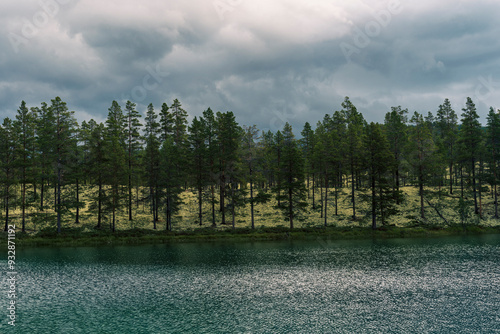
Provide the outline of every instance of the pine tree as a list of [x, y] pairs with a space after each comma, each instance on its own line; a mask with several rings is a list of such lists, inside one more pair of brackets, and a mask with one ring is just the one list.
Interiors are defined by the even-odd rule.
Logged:
[[[327, 216], [324, 214], [327, 213], [328, 197], [327, 193], [328, 191], [328, 175], [330, 167], [326, 154], [329, 146], [329, 134], [326, 126], [322, 122], [318, 122], [316, 128], [314, 136], [315, 136], [315, 142], [313, 158], [314, 164], [319, 175], [318, 178], [320, 182], [320, 196], [321, 209], [320, 218], [325, 218], [325, 227], [327, 223]], [[326, 190], [325, 195], [323, 195], [323, 183]]]
[[339, 111], [334, 111], [332, 118], [332, 126], [334, 130], [333, 138], [335, 145], [336, 152], [335, 161], [336, 166], [335, 169], [337, 174], [335, 180], [336, 180], [335, 199], [335, 215], [338, 215], [338, 188], [342, 188], [343, 186], [344, 164], [346, 160], [346, 148], [344, 144], [347, 130], [345, 117], [343, 113]]
[[258, 134], [259, 132], [255, 124], [252, 126], [244, 126], [244, 133], [242, 137], [243, 160], [246, 166], [246, 171], [248, 172], [246, 180], [249, 184], [250, 192], [250, 197], [249, 201], [250, 205], [251, 227], [253, 229], [255, 228], [255, 224], [254, 209], [255, 204], [265, 200], [265, 195], [263, 198], [263, 192], [261, 196], [254, 196], [254, 188], [256, 183], [259, 179], [259, 173], [257, 169], [258, 157], [257, 143], [259, 139]]
[[307, 187], [307, 191], [308, 199], [310, 196], [310, 178], [311, 174], [314, 169], [313, 165], [314, 145], [314, 133], [309, 122], [306, 122], [302, 131], [301, 134], [302, 137], [299, 142], [300, 146], [302, 149], [305, 160], [306, 183]]
[[109, 111], [106, 123], [105, 139], [108, 144], [106, 173], [105, 177], [110, 187], [110, 194], [106, 196], [108, 209], [111, 211], [112, 217], [111, 231], [115, 232], [116, 226], [116, 218], [117, 212], [122, 206], [122, 187], [125, 183], [127, 178], [126, 161], [126, 129], [125, 131], [126, 118], [117, 102], [113, 101], [111, 107], [107, 110]]
[[479, 159], [480, 146], [482, 139], [482, 135], [481, 126], [478, 120], [479, 118], [478, 114], [477, 114], [475, 105], [470, 97], [467, 97], [466, 107], [462, 109], [463, 113], [462, 112], [461, 127], [459, 133], [459, 138], [458, 140], [461, 146], [461, 154], [462, 160], [466, 162], [466, 166], [469, 170], [469, 176], [470, 178], [474, 201], [474, 210], [475, 214], [479, 214], [479, 210], [477, 198], [476, 179], [476, 164]]
[[266, 182], [262, 184], [266, 191], [271, 187], [272, 187], [275, 179], [274, 174], [274, 170], [275, 168], [273, 160], [274, 158], [274, 135], [270, 130], [266, 132], [262, 131], [261, 135], [261, 139], [258, 144], [261, 154], [262, 158], [261, 162], [262, 166], [262, 172]]
[[169, 106], [165, 103], [163, 103], [161, 109], [160, 113], [159, 130], [160, 138], [160, 142], [164, 142], [172, 133], [173, 129], [173, 124], [174, 122], [172, 113], [169, 110]]
[[106, 130], [104, 124], [98, 124], [92, 118], [88, 124], [89, 137], [88, 138], [88, 154], [86, 162], [86, 169], [91, 177], [90, 181], [93, 186], [97, 185], [97, 190], [91, 197], [90, 210], [97, 213], [97, 229], [101, 229], [104, 209], [104, 203], [106, 199], [105, 192], [105, 184], [108, 165], [110, 157], [108, 156], [109, 148], [108, 149], [109, 144], [106, 139]]
[[149, 191], [149, 197], [151, 204], [151, 209], [153, 216], [154, 229], [156, 229], [156, 223], [158, 220], [159, 196], [158, 186], [159, 176], [159, 164], [160, 142], [158, 138], [160, 125], [156, 120], [158, 117], [155, 112], [152, 104], [149, 103], [145, 120], [145, 134], [144, 138], [145, 142], [145, 148], [143, 164], [145, 168], [145, 175]]
[[489, 184], [493, 186], [494, 200], [494, 218], [499, 219], [498, 210], [498, 185], [500, 182], [499, 168], [500, 160], [500, 110], [496, 113], [491, 106], [487, 118], [487, 123], [486, 146], [488, 154], [487, 159], [489, 167]]
[[1, 194], [3, 201], [3, 206], [5, 210], [5, 222], [4, 231], [8, 231], [9, 219], [10, 219], [9, 212], [11, 201], [14, 201], [16, 197], [14, 190], [14, 185], [17, 183], [15, 170], [16, 152], [16, 144], [18, 140], [15, 131], [12, 120], [8, 118], [4, 118], [3, 123], [0, 127], [0, 185], [2, 185]]
[[85, 206], [80, 197], [80, 188], [81, 182], [85, 175], [84, 146], [81, 144], [85, 142], [84, 131], [76, 125], [75, 132], [75, 140], [72, 142], [74, 146], [70, 149], [71, 155], [69, 159], [69, 182], [75, 185], [74, 195], [75, 193], [73, 204], [68, 206], [75, 209], [75, 224], [80, 224], [80, 209]]
[[385, 210], [388, 206], [386, 194], [390, 188], [391, 182], [389, 182], [388, 173], [391, 172], [396, 164], [396, 158], [390, 148], [387, 138], [381, 128], [380, 124], [371, 122], [366, 128], [366, 136], [364, 136], [365, 162], [367, 168], [370, 181], [371, 193], [372, 219], [372, 230], [377, 228], [376, 218], [379, 214], [384, 225], [387, 214]]
[[215, 206], [216, 202], [215, 195], [215, 186], [218, 182], [217, 170], [216, 161], [216, 156], [218, 151], [217, 144], [217, 125], [216, 121], [215, 116], [211, 108], [209, 108], [203, 112], [203, 120], [205, 127], [206, 146], [207, 148], [208, 162], [207, 170], [209, 174], [209, 178], [211, 197], [210, 202], [211, 206], [212, 220], [212, 226], [215, 227], [216, 226], [215, 213]]
[[185, 144], [187, 135], [186, 128], [187, 130], [187, 112], [183, 109], [181, 104], [178, 99], [175, 99], [170, 107], [170, 111], [172, 115], [172, 130], [173, 140], [176, 145], [181, 147]]
[[202, 225], [203, 211], [202, 213], [203, 194], [203, 190], [209, 181], [209, 172], [207, 168], [209, 164], [208, 149], [206, 139], [206, 128], [205, 119], [195, 117], [189, 127], [189, 133], [188, 140], [190, 148], [189, 156], [190, 154], [190, 173], [194, 181], [194, 186], [196, 187], [198, 198], [198, 221], [200, 226]]
[[34, 183], [34, 178], [31, 174], [31, 167], [34, 163], [34, 157], [35, 151], [33, 150], [35, 137], [35, 118], [34, 113], [27, 108], [25, 101], [22, 101], [17, 113], [16, 118], [13, 124], [14, 128], [18, 135], [17, 152], [16, 154], [17, 158], [16, 165], [20, 171], [19, 175], [21, 184], [21, 214], [22, 232], [25, 232], [25, 225], [27, 201], [26, 197], [27, 193], [27, 185], [29, 182]]
[[37, 112], [38, 116], [37, 127], [36, 146], [39, 151], [38, 157], [40, 161], [37, 178], [40, 185], [40, 211], [44, 211], [46, 206], [44, 202], [45, 197], [46, 185], [53, 183], [56, 183], [54, 175], [56, 156], [55, 148], [53, 144], [56, 131], [56, 120], [52, 109], [44, 102], [43, 102]]
[[173, 136], [163, 142], [160, 152], [159, 163], [159, 185], [162, 194], [161, 196], [163, 204], [165, 208], [166, 220], [166, 229], [170, 231], [172, 230], [172, 217], [179, 209], [181, 203], [180, 194], [182, 191], [182, 184], [183, 180], [181, 171], [179, 167], [179, 160], [181, 147], [175, 144]]
[[391, 111], [385, 115], [385, 129], [391, 150], [394, 156], [395, 162], [393, 174], [394, 174], [395, 194], [399, 193], [400, 187], [400, 176], [401, 164], [403, 157], [403, 152], [404, 148], [407, 144], [407, 128], [406, 124], [408, 121], [407, 117], [408, 109], [402, 109], [400, 105], [399, 107], [391, 107]]
[[294, 136], [290, 124], [286, 123], [283, 129], [283, 142], [282, 155], [280, 160], [278, 177], [280, 180], [279, 185], [275, 189], [276, 196], [280, 201], [281, 204], [278, 208], [282, 211], [286, 218], [290, 223], [290, 229], [294, 229], [294, 219], [300, 216], [305, 210], [307, 206], [306, 195], [304, 165], [304, 161], [302, 153]]
[[335, 119], [330, 117], [329, 115], [325, 115], [323, 121], [318, 123], [315, 134], [316, 141], [315, 152], [315, 160], [320, 171], [323, 177], [325, 188], [325, 192], [323, 202], [323, 211], [324, 225], [327, 226], [328, 208], [328, 197], [332, 183], [335, 188], [335, 215], [338, 214], [337, 200], [338, 194], [337, 189], [340, 185], [341, 181], [338, 180], [341, 170], [342, 159], [341, 148], [341, 135], [343, 132], [343, 125], [337, 123]]
[[218, 176], [220, 192], [220, 211], [222, 215], [222, 224], [226, 224], [225, 216], [226, 210], [225, 198], [229, 195], [227, 191], [231, 181], [236, 176], [238, 159], [238, 151], [241, 140], [241, 129], [237, 123], [236, 124], [234, 113], [230, 111], [224, 112], [226, 113], [217, 112], [216, 119], [217, 128], [216, 129], [216, 137], [218, 165]]
[[354, 105], [350, 101], [347, 96], [342, 104], [342, 112], [344, 113], [347, 125], [346, 139], [346, 151], [347, 163], [350, 169], [351, 177], [351, 198], [353, 215], [352, 216], [353, 220], [356, 220], [356, 199], [355, 195], [356, 183], [356, 174], [358, 174], [362, 154], [361, 150], [362, 142], [362, 133], [364, 121], [363, 116], [359, 113]]
[[68, 169], [70, 161], [69, 160], [72, 154], [71, 149], [74, 148], [76, 121], [73, 116], [74, 112], [68, 110], [66, 103], [62, 101], [60, 97], [56, 97], [55, 99], [51, 100], [51, 104], [50, 108], [55, 121], [55, 135], [54, 133], [52, 144], [55, 149], [56, 167], [56, 196], [57, 202], [56, 206], [57, 218], [57, 232], [61, 233], [61, 223], [63, 211], [67, 211], [66, 204], [62, 202], [61, 197], [64, 184], [64, 171]]
[[429, 179], [429, 175], [434, 167], [435, 161], [435, 152], [436, 150], [432, 135], [431, 129], [429, 123], [425, 121], [423, 115], [415, 111], [414, 114], [410, 121], [413, 126], [410, 130], [410, 132], [407, 157], [413, 169], [413, 172], [417, 179], [419, 189], [420, 203], [420, 214], [422, 219], [425, 219], [424, 194], [424, 186]]
[[439, 145], [443, 155], [448, 164], [449, 182], [449, 193], [453, 195], [453, 178], [454, 166], [456, 158], [456, 144], [458, 131], [457, 116], [455, 112], [452, 108], [449, 100], [445, 99], [443, 104], [439, 106], [436, 117], [437, 125], [439, 132]]
[[281, 194], [282, 184], [283, 178], [281, 174], [282, 172], [280, 167], [282, 159], [283, 139], [283, 134], [279, 129], [274, 136], [273, 141], [273, 158], [274, 170], [275, 180], [274, 191], [278, 193], [276, 197], [277, 201], [277, 207], [281, 209]]
[[140, 135], [139, 130], [142, 125], [139, 120], [141, 116], [139, 112], [136, 109], [136, 104], [129, 101], [127, 101], [125, 109], [126, 111], [125, 115], [126, 119], [126, 137], [128, 170], [127, 172], [128, 176], [128, 209], [129, 221], [132, 221], [132, 190], [133, 184], [132, 180], [135, 174], [135, 170], [138, 163], [138, 152], [141, 148], [140, 143]]

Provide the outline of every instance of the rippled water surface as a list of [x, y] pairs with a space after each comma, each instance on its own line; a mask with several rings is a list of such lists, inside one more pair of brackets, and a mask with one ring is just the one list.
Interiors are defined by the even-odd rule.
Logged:
[[0, 333], [231, 333], [500, 333], [500, 235], [430, 239], [404, 239], [369, 241], [303, 241], [183, 244], [118, 247], [52, 248], [17, 250], [19, 279], [18, 318], [15, 332], [7, 325], [6, 292], [4, 283], [0, 303], [4, 317], [0, 326]]

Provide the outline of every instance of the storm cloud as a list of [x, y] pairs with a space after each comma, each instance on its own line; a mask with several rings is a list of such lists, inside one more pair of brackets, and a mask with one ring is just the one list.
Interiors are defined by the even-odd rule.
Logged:
[[103, 122], [113, 99], [123, 104], [129, 99], [136, 102], [142, 114], [150, 102], [159, 110], [162, 103], [178, 98], [191, 117], [200, 115], [209, 107], [216, 111], [234, 111], [239, 123], [276, 131], [289, 121], [297, 134], [307, 120], [313, 124], [339, 108], [346, 95], [368, 120], [381, 122], [392, 105], [425, 113], [436, 110], [447, 97], [459, 115], [468, 95], [475, 101], [482, 123], [490, 106], [500, 109], [500, 26], [496, 23], [500, 8], [499, 1], [418, 1], [401, 0], [375, 1], [279, 0], [275, 1], [247, 0], [170, 1], [28, 0], [24, 1], [4, 0], [0, 17], [3, 33], [0, 38], [0, 92], [2, 117], [13, 117], [22, 99], [32, 107], [59, 95], [80, 120], [93, 118]]

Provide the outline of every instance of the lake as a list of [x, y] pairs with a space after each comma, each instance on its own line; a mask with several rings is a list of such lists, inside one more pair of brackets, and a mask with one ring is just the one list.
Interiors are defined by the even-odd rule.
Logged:
[[0, 333], [292, 333], [500, 333], [500, 234], [469, 237], [447, 237], [431, 239], [406, 239], [343, 241], [316, 240], [310, 241], [188, 243], [134, 246], [18, 249], [17, 253], [18, 293], [15, 329], [7, 324], [7, 294], [5, 278], [2, 286], [1, 309], [4, 314], [0, 327]]

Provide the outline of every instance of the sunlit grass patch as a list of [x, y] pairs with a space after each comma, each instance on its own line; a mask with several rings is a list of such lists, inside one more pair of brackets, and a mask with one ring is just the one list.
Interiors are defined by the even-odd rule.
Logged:
[[[387, 225], [402, 227], [421, 226], [425, 225], [441, 227], [461, 225], [461, 220], [457, 209], [459, 194], [451, 196], [444, 191], [440, 193], [434, 188], [425, 188], [425, 197], [432, 205], [425, 204], [425, 219], [420, 218], [420, 200], [418, 188], [414, 186], [401, 187], [405, 199], [397, 206], [398, 212], [387, 219]], [[212, 227], [212, 207], [210, 201], [205, 199], [202, 206], [202, 220], [200, 225], [198, 214], [198, 194], [190, 188], [181, 193], [182, 203], [179, 211], [173, 218], [173, 229], [177, 231], [192, 231], [203, 229], [223, 231], [232, 229], [232, 217], [230, 209], [226, 211], [226, 225], [222, 225], [222, 216], [217, 203], [215, 207], [215, 216], [216, 228]], [[369, 202], [361, 200], [362, 195], [370, 195], [367, 190], [356, 190], [356, 220], [352, 219], [352, 209], [351, 188], [338, 189], [337, 198], [337, 214], [335, 214], [335, 201], [334, 188], [329, 188], [328, 197], [327, 225], [331, 227], [368, 227], [371, 223], [371, 210]], [[133, 220], [129, 221], [126, 206], [117, 211], [116, 228], [121, 231], [138, 229], [153, 230], [154, 224], [150, 204], [143, 198], [148, 189], [133, 190]], [[53, 189], [48, 188], [45, 195], [45, 209], [41, 211], [38, 201], [27, 207], [25, 224], [27, 232], [32, 234], [45, 229], [56, 229], [56, 214], [54, 210], [54, 202]], [[79, 223], [75, 223], [76, 209], [72, 210], [63, 216], [62, 227], [65, 229], [78, 228], [86, 232], [94, 231], [97, 224], [96, 212], [90, 209], [91, 196], [96, 192], [95, 187], [81, 186], [81, 201], [86, 204], [80, 209]], [[276, 207], [276, 200], [274, 196], [268, 203], [255, 205], [254, 211], [255, 227], [260, 228], [287, 228], [290, 224]], [[324, 189], [316, 188], [315, 193], [315, 207], [313, 209], [312, 192], [309, 192], [308, 207], [305, 213], [294, 221], [295, 228], [312, 228], [324, 226]], [[500, 225], [500, 221], [493, 218], [494, 210], [493, 198], [490, 192], [482, 194], [481, 206], [484, 219], [480, 220], [473, 215], [468, 217], [467, 224], [494, 227]], [[251, 225], [250, 204], [235, 208], [235, 227], [239, 229], [250, 229]], [[21, 209], [18, 205], [10, 210], [10, 222], [15, 224], [19, 231], [21, 226]], [[111, 225], [111, 215], [107, 211], [102, 218], [102, 229], [109, 229]], [[166, 230], [164, 214], [160, 209], [160, 219], [156, 223], [156, 230], [161, 231]], [[67, 188], [63, 197], [67, 197], [71, 194]], [[4, 218], [5, 212], [1, 212], [0, 218]], [[471, 207], [471, 198], [467, 198]]]

